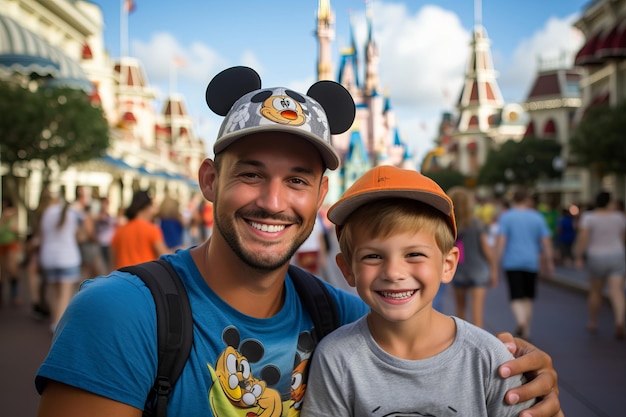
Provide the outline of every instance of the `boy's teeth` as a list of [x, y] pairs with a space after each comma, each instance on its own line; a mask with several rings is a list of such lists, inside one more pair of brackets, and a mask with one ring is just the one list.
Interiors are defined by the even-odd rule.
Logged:
[[404, 291], [402, 292], [381, 292], [381, 293], [384, 297], [389, 298], [400, 299], [407, 298], [413, 295], [415, 291]]

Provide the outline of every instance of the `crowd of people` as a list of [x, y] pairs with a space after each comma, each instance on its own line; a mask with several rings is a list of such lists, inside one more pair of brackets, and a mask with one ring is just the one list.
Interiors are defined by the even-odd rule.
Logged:
[[118, 213], [111, 213], [108, 198], [92, 197], [89, 188], [78, 186], [73, 201], [69, 202], [63, 189], [53, 193], [46, 189], [42, 192], [38, 206], [29, 216], [29, 232], [25, 238], [20, 237], [16, 206], [8, 197], [3, 199], [2, 215], [0, 219], [0, 308], [5, 298], [2, 292], [7, 281], [9, 303], [15, 307], [21, 306], [26, 299], [30, 301], [33, 315], [38, 319], [48, 319], [52, 332], [78, 289], [78, 284], [86, 279], [109, 274], [113, 270], [126, 266], [155, 259], [162, 255], [199, 243], [208, 236], [212, 227], [212, 204], [195, 197], [182, 210], [178, 199], [167, 196], [157, 205], [147, 190], [137, 190], [134, 194], [130, 205]]

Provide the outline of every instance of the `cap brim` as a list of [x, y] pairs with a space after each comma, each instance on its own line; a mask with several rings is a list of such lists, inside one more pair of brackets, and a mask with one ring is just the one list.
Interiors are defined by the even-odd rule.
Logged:
[[333, 147], [321, 140], [315, 135], [306, 131], [295, 128], [289, 125], [269, 124], [244, 129], [227, 134], [221, 137], [214, 145], [214, 153], [216, 155], [239, 139], [256, 133], [272, 131], [283, 132], [287, 132], [304, 139], [316, 147], [322, 157], [326, 168], [333, 170], [338, 169], [340, 162], [339, 156]]
[[398, 189], [392, 190], [387, 189], [383, 190], [374, 190], [348, 198], [344, 201], [340, 201], [328, 211], [327, 215], [329, 220], [340, 227], [352, 213], [360, 207], [372, 201], [388, 198], [403, 198], [422, 202], [435, 208], [447, 216], [451, 216], [453, 208], [447, 200], [439, 195], [426, 191], [418, 191], [410, 189]]

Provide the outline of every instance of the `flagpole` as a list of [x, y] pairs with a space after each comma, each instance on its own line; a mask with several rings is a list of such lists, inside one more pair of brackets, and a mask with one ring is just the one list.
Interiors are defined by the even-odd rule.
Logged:
[[128, 14], [126, 10], [126, 6], [125, 1], [127, 0], [121, 0], [120, 3], [120, 57], [125, 57], [128, 53], [127, 49], [128, 45], [127, 36], [128, 38]]
[[176, 76], [177, 78], [176, 70], [177, 66], [175, 61], [173, 59], [170, 65], [170, 95], [175, 94], [177, 89], [176, 82]]

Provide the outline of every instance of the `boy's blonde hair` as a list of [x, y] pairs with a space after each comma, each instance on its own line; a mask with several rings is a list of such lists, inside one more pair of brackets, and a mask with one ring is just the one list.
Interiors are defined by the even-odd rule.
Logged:
[[427, 204], [413, 200], [401, 198], [387, 198], [371, 202], [358, 208], [347, 217], [342, 227], [339, 237], [339, 243], [340, 249], [347, 261], [351, 262], [355, 245], [354, 238], [355, 230], [365, 231], [366, 235], [371, 238], [386, 238], [395, 234], [422, 230], [434, 235], [437, 244], [442, 253], [446, 254], [453, 248], [455, 239], [446, 217], [442, 212]]

